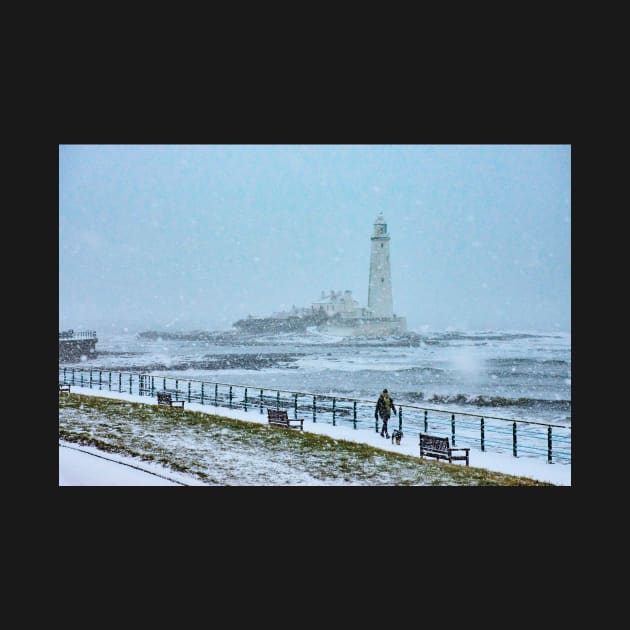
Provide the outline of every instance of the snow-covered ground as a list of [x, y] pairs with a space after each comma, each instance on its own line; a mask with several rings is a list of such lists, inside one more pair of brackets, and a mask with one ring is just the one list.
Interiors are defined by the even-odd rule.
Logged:
[[60, 442], [59, 449], [59, 486], [162, 486], [205, 485], [192, 477], [146, 462], [140, 462], [130, 457], [126, 457], [113, 453], [102, 452], [95, 448], [87, 446], [78, 446], [72, 443]]
[[[91, 485], [204, 485], [200, 481], [190, 476], [175, 472], [157, 465], [138, 461], [131, 458], [109, 453], [102, 453], [96, 449], [59, 442], [59, 486]], [[571, 486], [571, 464], [556, 463], [550, 464], [541, 459], [529, 457], [514, 457], [510, 454], [484, 452], [470, 447], [470, 466], [548, 482], [563, 486]], [[387, 450], [414, 456], [420, 455], [416, 437], [403, 437], [400, 445], [392, 444], [391, 440], [381, 437], [378, 433], [363, 429], [357, 430], [347, 426], [335, 426], [325, 423], [314, 423], [306, 420], [303, 430], [340, 439], [367, 444]], [[188, 410], [218, 415], [267, 425], [266, 414], [260, 414], [258, 409], [247, 411], [189, 403], [184, 406]], [[140, 396], [73, 386], [71, 392], [83, 395], [105, 397], [147, 404], [150, 399]]]

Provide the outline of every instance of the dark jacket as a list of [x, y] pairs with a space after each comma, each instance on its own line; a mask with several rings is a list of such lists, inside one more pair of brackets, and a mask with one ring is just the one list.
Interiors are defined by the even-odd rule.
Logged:
[[[376, 404], [375, 413], [375, 417], [379, 416], [382, 418], [386, 417], [387, 409], [384, 396], [381, 394]], [[390, 403], [390, 409], [391, 413], [396, 414], [396, 410], [393, 399], [389, 395]]]

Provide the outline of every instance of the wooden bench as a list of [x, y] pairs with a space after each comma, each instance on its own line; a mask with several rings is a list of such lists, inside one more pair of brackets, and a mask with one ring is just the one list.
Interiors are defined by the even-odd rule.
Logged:
[[283, 410], [278, 410], [267, 408], [268, 419], [268, 423], [272, 425], [282, 426], [290, 428], [298, 428], [297, 424], [291, 424], [294, 423], [299, 423], [299, 427], [303, 432], [303, 419], [298, 418], [294, 419], [288, 417], [287, 411]]
[[70, 384], [61, 383], [60, 381], [59, 386], [59, 393], [64, 392], [70, 393]]
[[180, 400], [174, 400], [169, 392], [157, 392], [157, 397], [158, 405], [168, 406], [172, 406], [181, 405], [182, 410], [184, 407], [184, 402], [186, 401]]
[[[469, 452], [470, 448], [466, 447], [462, 448], [451, 448], [449, 444], [449, 438], [433, 436], [426, 434], [420, 432], [419, 437], [420, 457], [433, 457], [437, 459], [443, 459], [451, 463], [455, 460], [465, 460], [467, 466], [469, 466]], [[463, 451], [466, 453], [455, 455], [455, 451]]]

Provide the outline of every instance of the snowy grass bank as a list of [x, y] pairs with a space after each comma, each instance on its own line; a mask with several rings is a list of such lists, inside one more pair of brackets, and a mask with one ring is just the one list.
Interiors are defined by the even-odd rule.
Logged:
[[205, 411], [159, 407], [152, 401], [121, 400], [108, 396], [97, 396], [92, 392], [86, 395], [76, 393], [59, 396], [59, 438], [65, 441], [92, 446], [102, 450], [132, 456], [142, 461], [160, 464], [172, 470], [189, 475], [207, 485], [301, 486], [328, 485], [372, 485], [521, 486], [554, 485], [542, 481], [456, 464], [442, 463], [357, 442], [307, 431], [303, 432], [268, 426], [265, 420], [254, 422], [212, 414]]

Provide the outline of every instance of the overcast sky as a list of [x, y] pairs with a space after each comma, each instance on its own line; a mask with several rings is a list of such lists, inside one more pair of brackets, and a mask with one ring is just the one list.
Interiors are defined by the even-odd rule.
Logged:
[[361, 305], [367, 305], [370, 247], [374, 219], [383, 211], [390, 237], [394, 313], [407, 318], [409, 328], [420, 332], [427, 329], [571, 331], [571, 146], [563, 145], [59, 145], [59, 328], [109, 330], [186, 329], [226, 330], [239, 318], [308, 305], [320, 298], [321, 290], [350, 290]]

